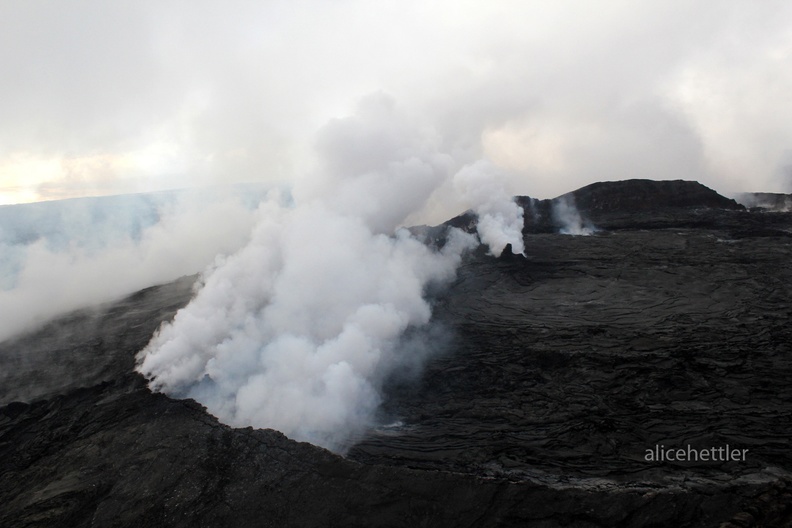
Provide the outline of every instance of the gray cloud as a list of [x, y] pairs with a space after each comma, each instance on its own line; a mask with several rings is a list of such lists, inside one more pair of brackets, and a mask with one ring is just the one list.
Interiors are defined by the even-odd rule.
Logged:
[[48, 197], [143, 190], [221, 181], [288, 180], [314, 168], [313, 133], [331, 118], [347, 114], [362, 96], [380, 91], [391, 94], [399, 104], [421, 116], [437, 135], [437, 148], [464, 164], [485, 156], [510, 174], [509, 191], [548, 197], [595, 180], [634, 177], [698, 179], [724, 192], [750, 189], [785, 190], [784, 155], [790, 147], [792, 73], [785, 67], [792, 53], [792, 7], [786, 2], [497, 2], [485, 4], [450, 2], [225, 2], [4, 2], [0, 8], [0, 89], [0, 189], [34, 184], [13, 159], [82, 159], [105, 155], [118, 162], [111, 169], [86, 161], [79, 179], [53, 175], [40, 189]]

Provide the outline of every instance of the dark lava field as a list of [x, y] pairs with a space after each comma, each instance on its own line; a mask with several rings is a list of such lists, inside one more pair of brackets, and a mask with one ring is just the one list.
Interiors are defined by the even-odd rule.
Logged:
[[[273, 430], [235, 429], [220, 423], [199, 404], [152, 393], [135, 369], [135, 354], [145, 346], [156, 328], [190, 300], [194, 276], [144, 290], [122, 300], [62, 317], [25, 336], [0, 343], [0, 527], [282, 526], [393, 527], [565, 526], [576, 527], [700, 526], [749, 527], [792, 526], [792, 329], [792, 216], [787, 195], [762, 195], [747, 208], [695, 182], [632, 180], [594, 184], [554, 200], [517, 199], [524, 209], [526, 258], [509, 252], [496, 259], [481, 248], [466, 257], [453, 284], [433, 294], [434, 323], [445, 343], [421, 370], [386, 383], [379, 425], [357, 441], [344, 458], [306, 443], [298, 443]], [[724, 447], [747, 450], [743, 461], [650, 461], [645, 454], [656, 447], [705, 449]], [[555, 204], [576, 204], [591, 236], [563, 235]], [[447, 224], [474, 231], [475, 219], [467, 213], [434, 228], [417, 229], [429, 244], [442, 244]]]

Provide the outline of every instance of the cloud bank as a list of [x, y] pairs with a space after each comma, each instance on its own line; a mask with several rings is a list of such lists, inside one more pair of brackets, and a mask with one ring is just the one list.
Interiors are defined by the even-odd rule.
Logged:
[[720, 192], [753, 191], [788, 192], [792, 77], [792, 4], [781, 0], [720, 2], [637, 0], [633, 2], [607, 1], [396, 2], [242, 1], [139, 1], [56, 3], [34, 0], [0, 5], [0, 90], [0, 202], [134, 192], [228, 181], [293, 181], [316, 168], [313, 133], [330, 118], [344, 113], [363, 95], [382, 90], [433, 124], [442, 151], [467, 164], [485, 157], [509, 175], [504, 183], [507, 193], [549, 198], [594, 181], [631, 178], [696, 179]]

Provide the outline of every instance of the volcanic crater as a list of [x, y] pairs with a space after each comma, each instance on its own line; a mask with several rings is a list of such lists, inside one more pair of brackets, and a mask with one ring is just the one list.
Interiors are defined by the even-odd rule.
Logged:
[[[452, 285], [433, 294], [433, 324], [444, 329], [449, 341], [412, 378], [396, 377], [385, 385], [380, 423], [341, 456], [266, 429], [236, 429], [220, 423], [198, 403], [153, 393], [135, 369], [135, 357], [159, 326], [190, 300], [195, 276], [148, 288], [122, 300], [60, 317], [35, 331], [0, 344], [0, 526], [14, 526], [719, 526], [788, 526], [792, 521], [792, 455], [788, 446], [792, 420], [792, 302], [792, 214], [782, 207], [760, 206], [787, 202], [760, 195], [746, 207], [696, 182], [633, 180], [596, 183], [550, 201], [516, 197], [524, 212], [525, 257], [506, 251], [497, 259], [482, 247], [466, 256]], [[645, 453], [657, 446], [703, 449], [728, 445], [748, 452], [742, 461], [648, 461]], [[428, 244], [442, 245], [449, 226], [475, 231], [475, 217], [468, 212], [436, 227], [416, 229]], [[576, 209], [590, 236], [564, 235], [558, 204]]]

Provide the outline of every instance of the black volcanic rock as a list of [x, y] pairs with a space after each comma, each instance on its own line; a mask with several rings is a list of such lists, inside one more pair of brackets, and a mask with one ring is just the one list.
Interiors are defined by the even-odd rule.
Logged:
[[115, 379], [132, 371], [135, 364], [135, 355], [141, 348], [141, 336], [151, 336], [163, 321], [172, 319], [178, 309], [188, 302], [192, 294], [192, 287], [198, 276], [188, 276], [166, 285], [147, 288], [119, 301], [73, 313], [50, 322], [34, 332], [0, 344], [0, 405], [16, 400], [29, 402], [66, 393], [71, 390]]
[[[633, 179], [622, 181], [595, 183], [552, 199], [538, 199], [527, 196], [516, 196], [515, 201], [524, 209], [524, 223], [523, 234], [557, 233], [565, 226], [556, 213], [559, 206], [564, 205], [574, 208], [580, 215], [584, 225], [606, 230], [629, 229], [652, 229], [675, 227], [710, 227], [718, 224], [725, 211], [743, 211], [746, 207], [697, 182], [680, 180], [664, 181]], [[442, 246], [447, 228], [453, 227], [472, 233], [476, 231], [476, 215], [471, 211], [467, 211], [433, 228], [421, 228], [420, 237]]]
[[[526, 259], [506, 251], [500, 260], [476, 250], [466, 258], [453, 285], [433, 300], [435, 321], [453, 334], [451, 345], [434, 355], [418, 380], [388, 379], [382, 421], [343, 458], [271, 430], [235, 429], [219, 423], [199, 404], [152, 393], [133, 370], [135, 353], [146, 345], [154, 329], [190, 299], [192, 278], [150, 288], [118, 302], [71, 314], [23, 337], [0, 344], [0, 526], [279, 526], [718, 526], [788, 526], [790, 521], [792, 397], [792, 333], [788, 323], [792, 313], [792, 214], [750, 212], [694, 183], [638, 181], [592, 185], [571, 194], [582, 216], [605, 229], [589, 237], [556, 235], [551, 201], [538, 201], [525, 230]], [[660, 443], [669, 446], [717, 447], [725, 444], [750, 450], [746, 461], [722, 463], [649, 463], [644, 451]], [[474, 230], [475, 217], [462, 215], [449, 223]], [[443, 228], [422, 229], [429, 242]], [[641, 200], [628, 195], [646, 189]]]
[[554, 212], [560, 204], [567, 204], [577, 209], [585, 223], [604, 229], [671, 227], [675, 225], [697, 227], [716, 225], [723, 211], [737, 211], [744, 210], [743, 206], [734, 201], [695, 181], [659, 181], [635, 179], [623, 181], [595, 183], [550, 200], [538, 200], [525, 196], [516, 197], [517, 202], [525, 210], [525, 222], [524, 233], [545, 233], [558, 232], [562, 225]]
[[[376, 433], [358, 445], [350, 456], [363, 461], [517, 478], [549, 482], [596, 477], [621, 481], [634, 479], [670, 483], [680, 478], [689, 483], [744, 477], [754, 480], [767, 468], [792, 469], [792, 457], [784, 432], [792, 425], [792, 332], [787, 325], [792, 312], [792, 238], [781, 236], [730, 237], [731, 226], [725, 223], [721, 230], [687, 229], [627, 230], [584, 237], [539, 234], [525, 236], [527, 259], [518, 265], [479, 258], [466, 260], [453, 287], [436, 301], [435, 318], [456, 330], [453, 351], [428, 364], [419, 385], [392, 391], [384, 406], [390, 420], [404, 423], [402, 430]], [[642, 459], [646, 449], [659, 445], [729, 445], [750, 447], [751, 457], [742, 464], [653, 465]], [[735, 212], [733, 222], [740, 223], [745, 213]]]
[[511, 243], [507, 243], [502, 252], [499, 259], [503, 261], [520, 261], [525, 259], [524, 255], [514, 253], [513, 248]]
[[629, 213], [633, 214], [670, 208], [704, 208], [740, 210], [744, 208], [733, 200], [722, 196], [715, 191], [697, 182], [680, 180], [660, 181], [636, 179], [632, 180], [594, 183], [562, 196], [557, 199], [573, 196], [578, 209], [590, 215], [606, 213]]
[[294, 442], [272, 430], [234, 429], [220, 424], [193, 401], [176, 401], [149, 392], [138, 376], [125, 377], [20, 408], [19, 404], [0, 409], [0, 455], [4, 461], [0, 479], [0, 525], [19, 527], [44, 526], [94, 527], [117, 526], [172, 526], [187, 527], [246, 526], [389, 527], [427, 525], [442, 527], [551, 525], [582, 526], [643, 526], [648, 522], [683, 524], [736, 511], [729, 504], [740, 496], [734, 490], [711, 496], [642, 487], [613, 492], [606, 489], [561, 489], [505, 479], [480, 478], [439, 471], [425, 471], [357, 463], [308, 444]]

